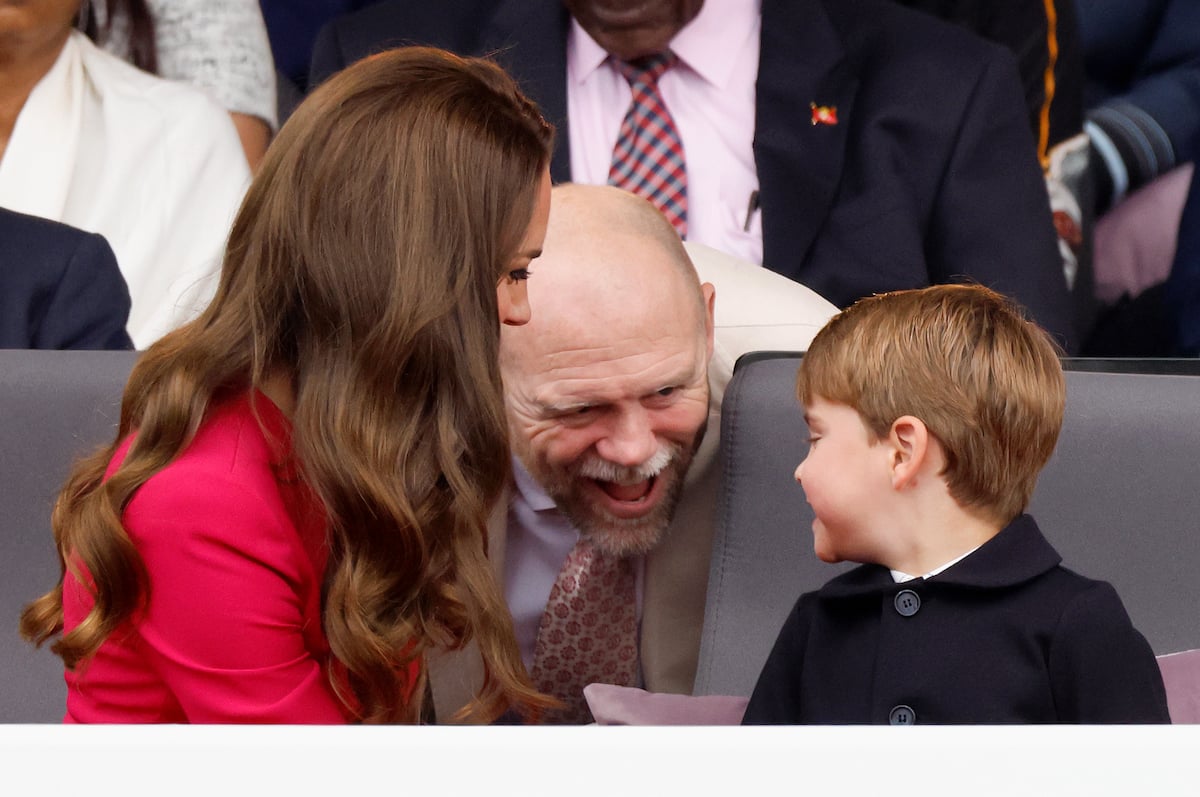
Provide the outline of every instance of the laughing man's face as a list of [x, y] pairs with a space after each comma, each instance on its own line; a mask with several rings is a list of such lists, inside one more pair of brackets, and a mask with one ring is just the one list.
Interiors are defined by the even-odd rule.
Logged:
[[522, 367], [505, 372], [506, 401], [515, 454], [578, 530], [602, 548], [620, 556], [644, 553], [657, 543], [672, 517], [687, 469], [703, 432], [708, 413], [707, 348], [703, 325], [696, 322], [694, 302], [664, 301], [657, 312], [640, 319], [625, 318], [599, 335], [576, 335], [534, 357], [520, 357]]

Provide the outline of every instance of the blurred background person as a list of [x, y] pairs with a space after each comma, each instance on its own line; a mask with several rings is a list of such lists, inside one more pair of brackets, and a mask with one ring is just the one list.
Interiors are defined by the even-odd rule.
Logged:
[[1074, 0], [895, 0], [901, 4], [954, 23], [990, 41], [1005, 46], [1016, 58], [1038, 160], [1044, 173], [1065, 276], [1071, 288], [1081, 341], [1087, 338], [1095, 319], [1096, 307], [1092, 260], [1094, 203], [1089, 175], [1089, 140], [1083, 128], [1083, 52]]
[[0, 5], [0, 207], [63, 222], [104, 236], [115, 253], [133, 302], [127, 329], [137, 348], [142, 348], [203, 310], [215, 288], [220, 253], [249, 178], [247, 162], [230, 116], [201, 91], [145, 73], [98, 48], [74, 27], [82, 6], [79, 0], [30, 0]]
[[[875, 292], [975, 279], [1016, 299], [1069, 350], [1081, 334], [1073, 284], [1068, 285], [1014, 58], [1008, 50], [888, 0], [455, 0], [434, 5], [391, 0], [339, 18], [325, 28], [314, 47], [311, 84], [378, 47], [420, 42], [470, 54], [494, 52], [556, 124], [566, 125], [551, 167], [556, 182], [609, 183], [639, 193], [658, 205], [689, 242], [701, 243], [776, 271], [842, 306]], [[654, 172], [660, 157], [671, 168]]]
[[1088, 350], [1095, 355], [1155, 356], [1200, 354], [1200, 194], [1194, 176], [1194, 165], [1200, 153], [1200, 4], [1192, 0], [1077, 0], [1085, 56], [1087, 129], [1093, 145], [1092, 170], [1096, 187], [1096, 209], [1100, 217], [1096, 233], [1096, 273], [1100, 297], [1109, 305]]
[[233, 228], [217, 297], [200, 318], [162, 339], [138, 360], [125, 394], [115, 442], [77, 465], [55, 509], [54, 529], [64, 569], [58, 587], [25, 608], [21, 631], [39, 644], [51, 639], [68, 672], [67, 722], [416, 722], [426, 718], [426, 655], [476, 640], [486, 677], [472, 711], [483, 720], [544, 705], [522, 667], [507, 609], [486, 557], [486, 519], [509, 477], [510, 459], [498, 361], [500, 325], [523, 325], [530, 316], [524, 281], [542, 246], [549, 211], [551, 127], [494, 64], [410, 47], [364, 60], [318, 90], [298, 108], [269, 152]]
[[87, 233], [66, 225], [0, 208], [0, 349], [128, 349], [133, 347], [125, 328], [130, 306], [128, 291], [110, 247], [101, 235]]
[[268, 34], [278, 80], [279, 112], [281, 123], [309, 89], [308, 78], [313, 46], [319, 32], [324, 25], [338, 16], [370, 5], [378, 0], [261, 0], [260, 5]]
[[252, 170], [257, 167], [277, 126], [276, 78], [269, 41], [261, 10], [256, 0], [90, 0], [84, 15], [84, 31], [104, 48], [152, 74], [181, 81], [206, 91], [231, 114]]

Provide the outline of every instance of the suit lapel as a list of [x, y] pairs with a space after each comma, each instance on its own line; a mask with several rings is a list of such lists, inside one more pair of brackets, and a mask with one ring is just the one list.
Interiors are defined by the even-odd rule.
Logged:
[[[484, 678], [483, 664], [477, 643], [473, 640], [460, 650], [439, 652], [431, 655], [429, 661], [431, 690], [437, 722], [441, 724], [450, 724], [455, 714], [472, 700], [482, 687]], [[509, 504], [510, 492], [507, 488], [497, 501], [488, 521], [488, 557], [498, 582], [503, 589], [503, 562], [507, 525], [507, 509]]]
[[569, 16], [560, 0], [502, 0], [486, 24], [481, 39], [483, 54], [495, 53], [497, 59], [520, 84], [523, 90], [539, 107], [543, 114], [556, 128], [556, 144], [551, 163], [551, 176], [555, 183], [570, 181], [570, 165], [567, 111], [567, 59], [566, 46]]
[[[760, 63], [757, 80], [754, 149], [759, 182], [764, 234], [764, 264], [793, 279], [800, 279], [800, 268], [827, 217], [839, 185], [858, 81], [852, 65], [844, 55], [841, 36], [830, 20], [820, 0], [763, 0]], [[836, 110], [836, 123], [814, 123], [810, 103]]]

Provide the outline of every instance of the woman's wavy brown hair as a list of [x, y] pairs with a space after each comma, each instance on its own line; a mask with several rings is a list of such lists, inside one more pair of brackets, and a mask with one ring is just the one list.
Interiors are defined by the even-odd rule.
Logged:
[[[324, 629], [346, 676], [332, 678], [345, 704], [365, 722], [420, 721], [426, 689], [426, 653], [478, 641], [487, 676], [468, 715], [488, 722], [510, 708], [532, 715], [549, 702], [532, 688], [519, 657], [508, 613], [486, 557], [486, 519], [511, 470], [498, 364], [497, 282], [524, 238], [552, 143], [552, 129], [504, 72], [490, 62], [414, 46], [377, 54], [335, 75], [302, 103], [274, 141], [233, 225], [216, 298], [199, 319], [161, 339], [140, 358], [125, 390], [117, 441], [76, 466], [54, 509], [53, 524], [62, 568], [90, 587], [95, 605], [83, 622], [51, 645], [69, 669], [82, 665], [119, 626], [133, 619], [148, 598], [145, 568], [120, 519], [137, 489], [187, 447], [214, 401], [284, 373], [294, 388], [293, 443], [297, 465], [327, 511], [330, 555], [325, 577]], [[63, 632], [62, 576], [56, 588], [24, 609], [20, 631], [38, 645]], [[135, 431], [137, 436], [122, 464], [107, 480], [103, 475], [119, 441]], [[405, 683], [407, 665], [419, 662], [418, 683]]]

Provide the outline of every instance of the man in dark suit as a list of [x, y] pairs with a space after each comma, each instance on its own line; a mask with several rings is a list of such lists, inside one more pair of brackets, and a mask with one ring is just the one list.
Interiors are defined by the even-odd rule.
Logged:
[[[1070, 349], [1077, 341], [1072, 297], [1061, 268], [1049, 208], [1016, 69], [1011, 55], [945, 23], [880, 0], [763, 0], [756, 20], [757, 72], [748, 82], [753, 130], [741, 155], [758, 187], [742, 201], [747, 229], [761, 221], [760, 262], [843, 306], [875, 292], [971, 278], [1013, 296]], [[573, 87], [567, 77], [571, 49], [585, 36], [613, 53], [618, 41], [630, 46], [615, 54], [628, 59], [677, 42], [708, 15], [737, 13], [713, 0], [664, 0], [637, 4], [614, 0], [450, 0], [436, 5], [399, 0], [377, 4], [335, 21], [323, 31], [314, 50], [311, 85], [369, 52], [405, 43], [427, 44], [469, 54], [494, 53], [559, 128], [559, 143], [550, 168], [556, 181], [588, 181], [574, 172], [576, 134], [567, 118]], [[724, 176], [731, 164], [704, 162], [705, 169]], [[688, 129], [681, 124], [686, 149], [690, 148]], [[684, 59], [685, 73], [698, 66]]]
[[101, 235], [88, 233], [60, 223], [0, 209], [0, 348], [65, 349], [132, 349], [132, 343], [125, 328], [130, 308], [130, 295], [111, 248]]

